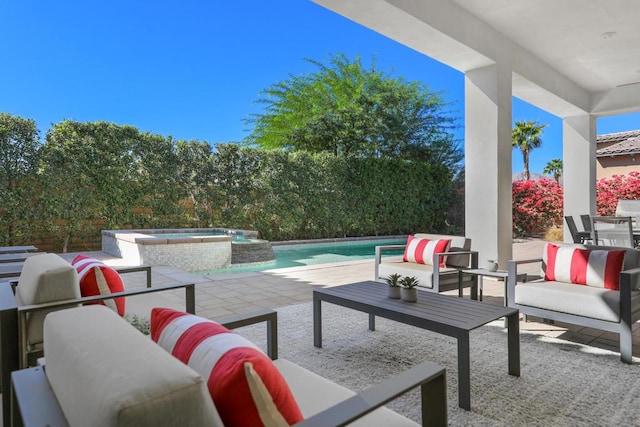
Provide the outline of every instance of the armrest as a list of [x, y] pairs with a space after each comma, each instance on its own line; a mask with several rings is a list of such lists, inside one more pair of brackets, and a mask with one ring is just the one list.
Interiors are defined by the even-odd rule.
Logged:
[[447, 426], [447, 411], [446, 378], [445, 369], [431, 362], [425, 362], [403, 372], [398, 375], [365, 390], [360, 393], [296, 424], [295, 427], [310, 427], [345, 426], [411, 390], [419, 386], [421, 390], [422, 426]]
[[519, 277], [517, 271], [518, 265], [542, 262], [542, 258], [533, 258], [535, 259], [515, 260], [508, 260], [507, 279], [507, 306], [512, 307], [515, 302], [515, 286], [517, 285], [518, 277]]
[[80, 304], [84, 304], [122, 297], [141, 295], [151, 293], [185, 288], [186, 311], [195, 315], [195, 283], [179, 283], [168, 285], [123, 291], [109, 294], [92, 296], [78, 298], [32, 305], [18, 306], [17, 311], [18, 341], [18, 347], [20, 351], [20, 367], [25, 367], [28, 365], [27, 332], [27, 315], [32, 312], [50, 309], [59, 309], [76, 306]]
[[270, 309], [265, 309], [263, 310], [255, 311], [250, 313], [242, 314], [225, 318], [217, 321], [222, 325], [229, 329], [233, 329], [262, 322], [266, 322], [267, 330], [267, 354], [272, 360], [276, 360], [278, 356], [277, 329], [277, 312]]
[[374, 280], [378, 281], [379, 277], [379, 266], [381, 262], [382, 252], [384, 251], [396, 249], [401, 249], [407, 246], [404, 244], [397, 245], [391, 245], [375, 246], [375, 256], [374, 263], [375, 267], [374, 274]]
[[432, 282], [433, 288], [435, 292], [439, 292], [439, 278], [440, 274], [439, 257], [443, 255], [470, 255], [468, 268], [477, 268], [478, 264], [478, 251], [469, 250], [467, 251], [461, 251], [438, 253], [434, 253], [433, 261], [433, 273]]
[[113, 268], [120, 274], [123, 274], [135, 272], [146, 272], [146, 282], [147, 288], [151, 288], [152, 284], [151, 283], [151, 265], [139, 265], [141, 266], [123, 267], [117, 267]]

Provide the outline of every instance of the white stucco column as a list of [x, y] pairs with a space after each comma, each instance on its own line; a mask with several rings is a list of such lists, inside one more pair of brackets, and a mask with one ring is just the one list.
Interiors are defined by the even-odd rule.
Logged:
[[467, 72], [465, 76], [465, 208], [466, 236], [472, 238], [472, 249], [478, 250], [480, 267], [487, 259], [498, 258], [500, 268], [505, 269], [508, 261], [512, 256], [512, 146], [511, 142], [512, 120], [512, 71], [505, 66], [493, 65]]
[[[594, 215], [596, 207], [596, 118], [587, 114], [577, 116], [563, 118], [563, 180], [564, 202], [564, 215], [573, 215], [580, 230], [579, 215], [584, 214]], [[572, 242], [571, 235], [564, 221], [564, 242]]]

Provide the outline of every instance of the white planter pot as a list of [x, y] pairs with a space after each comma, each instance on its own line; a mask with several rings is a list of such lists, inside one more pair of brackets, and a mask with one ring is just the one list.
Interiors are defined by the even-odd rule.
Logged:
[[401, 288], [396, 286], [397, 287], [393, 287], [389, 286], [388, 289], [388, 297], [394, 299], [400, 299], [401, 297]]
[[486, 261], [485, 265], [485, 269], [489, 271], [494, 272], [498, 270], [498, 263], [493, 261]]
[[413, 289], [402, 288], [401, 295], [402, 293], [402, 300], [408, 302], [416, 302], [417, 300], [417, 289], [413, 288]]

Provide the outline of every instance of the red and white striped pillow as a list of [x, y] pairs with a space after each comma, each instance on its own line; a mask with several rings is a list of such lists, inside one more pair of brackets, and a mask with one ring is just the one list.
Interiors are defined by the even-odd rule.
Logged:
[[264, 426], [288, 426], [304, 419], [302, 414], [286, 382], [269, 357], [254, 344], [217, 323], [197, 316], [165, 308], [154, 308], [150, 316], [151, 338], [167, 351], [189, 366], [206, 379], [209, 391], [225, 427]]
[[625, 254], [625, 250], [592, 250], [569, 247], [562, 247], [547, 243], [544, 252], [544, 260], [546, 265], [545, 280], [578, 284], [614, 290], [619, 290], [619, 277], [622, 270]]
[[[80, 286], [81, 295], [84, 297], [88, 296], [105, 295], [118, 292], [123, 292], [125, 288], [121, 277], [117, 271], [98, 260], [85, 255], [81, 254], [75, 257], [71, 263], [78, 273]], [[125, 313], [125, 297], [105, 300], [102, 302], [90, 303], [105, 305], [123, 317]]]
[[[429, 265], [433, 265], [433, 260], [434, 254], [447, 252], [451, 243], [451, 239], [446, 239], [430, 240], [426, 238], [417, 238], [409, 234], [403, 260], [406, 262], [412, 262]], [[446, 256], [440, 256], [440, 260], [439, 267], [446, 267]]]

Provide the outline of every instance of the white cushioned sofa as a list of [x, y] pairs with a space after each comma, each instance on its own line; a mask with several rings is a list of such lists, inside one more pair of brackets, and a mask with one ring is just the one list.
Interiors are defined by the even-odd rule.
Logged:
[[433, 259], [422, 263], [410, 261], [404, 261], [402, 256], [393, 256], [382, 258], [384, 252], [395, 249], [405, 249], [407, 245], [395, 245], [377, 246], [375, 253], [375, 263], [374, 280], [381, 281], [392, 274], [396, 273], [402, 276], [415, 276], [419, 281], [419, 288], [435, 292], [455, 290], [462, 292], [463, 287], [472, 287], [472, 298], [477, 299], [477, 276], [459, 274], [462, 269], [478, 268], [478, 253], [471, 250], [471, 239], [463, 236], [457, 236], [421, 233], [416, 233], [413, 237], [417, 239], [428, 239], [433, 241], [449, 239], [451, 242], [447, 252], [443, 252], [446, 257], [445, 267], [441, 267], [438, 259], [443, 253], [434, 252]]
[[[541, 258], [526, 260], [509, 260], [508, 273], [508, 306], [518, 309], [522, 314], [619, 333], [621, 360], [626, 363], [632, 363], [632, 326], [640, 317], [640, 251], [630, 248], [613, 247], [572, 244], [546, 244]], [[587, 255], [578, 258], [576, 263], [574, 258], [568, 259], [574, 249], [597, 251], [624, 251], [624, 257], [620, 267], [612, 276], [609, 264], [605, 268], [604, 259], [601, 255], [589, 255], [594, 252], [580, 252]], [[518, 266], [535, 262], [541, 263], [542, 271], [542, 279], [521, 283], [517, 281]], [[603, 281], [610, 280], [605, 277], [615, 278], [619, 289], [607, 288]], [[550, 261], [548, 252], [550, 245], [558, 248], [558, 254]], [[586, 285], [578, 284], [582, 279], [586, 280]], [[550, 267], [554, 269], [553, 276], [549, 271]], [[579, 278], [581, 269], [584, 277]], [[572, 277], [567, 277], [569, 270]]]
[[[116, 426], [221, 426], [222, 422], [207, 389], [207, 381], [195, 371], [135, 329], [112, 311], [102, 306], [88, 306], [58, 311], [48, 315], [45, 320], [44, 333], [45, 365], [13, 372], [14, 419], [21, 418], [25, 425]], [[423, 409], [423, 425], [447, 426], [445, 370], [437, 365], [426, 362], [358, 394], [325, 379], [289, 361], [277, 358], [277, 312], [266, 310], [259, 314], [231, 319], [224, 324], [231, 328], [267, 321], [267, 352], [288, 384], [305, 419], [296, 426], [321, 426], [344, 425], [356, 419], [352, 425], [371, 426], [414, 426], [418, 424], [382, 406], [392, 399], [414, 388], [421, 388]]]

